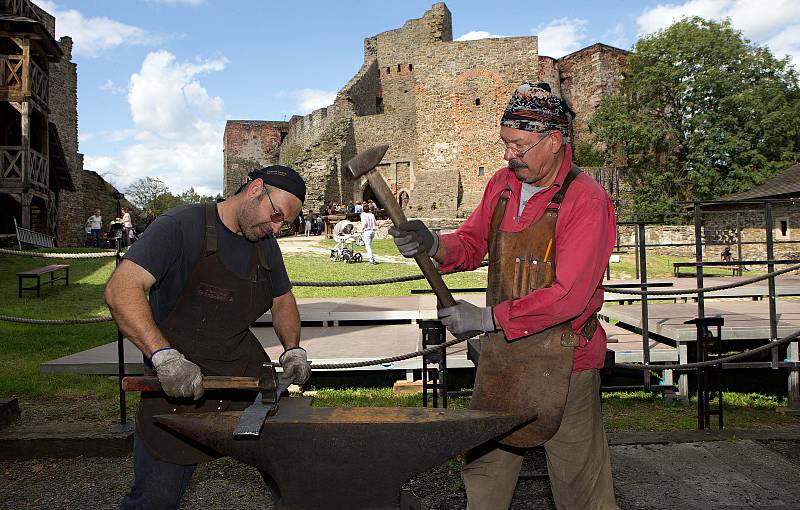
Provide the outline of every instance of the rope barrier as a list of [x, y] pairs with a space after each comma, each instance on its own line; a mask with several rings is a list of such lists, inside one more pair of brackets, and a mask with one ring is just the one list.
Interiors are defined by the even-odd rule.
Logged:
[[34, 252], [4, 249], [0, 248], [0, 253], [19, 256], [35, 258], [77, 259], [86, 259], [95, 258], [116, 257], [116, 251], [104, 252], [71, 253]]
[[[745, 352], [709, 361], [674, 365], [617, 364], [618, 367], [641, 370], [692, 370], [736, 361], [786, 344], [800, 337], [800, 329], [786, 337]], [[747, 285], [800, 269], [800, 263], [771, 273], [723, 285], [705, 288], [670, 290], [643, 290], [621, 289], [611, 287], [603, 289], [614, 293], [646, 296], [667, 295], [687, 295], [731, 289]], [[421, 350], [401, 355], [357, 362], [333, 364], [314, 364], [315, 369], [331, 369], [354, 368], [387, 364], [426, 355], [462, 342], [468, 339], [454, 339], [447, 342]], [[422, 274], [372, 280], [333, 282], [291, 282], [295, 286], [318, 287], [336, 287], [378, 285], [425, 279]], [[56, 320], [31, 319], [0, 315], [0, 321], [31, 324], [54, 325], [88, 324], [112, 321], [112, 316], [104, 316], [82, 319]], [[36, 257], [59, 258], [95, 258], [115, 256], [116, 252], [62, 254], [27, 252], [22, 252], [15, 250], [0, 249], [0, 253]], [[442, 274], [454, 274], [462, 271], [458, 270]], [[486, 267], [488, 263], [484, 262], [478, 267]]]
[[29, 324], [50, 325], [62, 325], [85, 324], [89, 324], [113, 321], [112, 316], [104, 316], [82, 319], [49, 320], [45, 319], [34, 319], [24, 318], [2, 315], [0, 315], [0, 321]]
[[654, 296], [659, 295], [683, 295], [703, 293], [729, 289], [747, 285], [800, 269], [800, 263], [774, 272], [727, 284], [711, 287], [688, 289], [662, 290], [644, 290], [622, 289], [611, 287], [602, 287], [608, 292], [623, 294], [640, 295]]

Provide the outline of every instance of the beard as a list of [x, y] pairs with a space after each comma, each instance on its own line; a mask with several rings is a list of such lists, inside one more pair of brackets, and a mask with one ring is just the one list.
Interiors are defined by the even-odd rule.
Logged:
[[259, 206], [260, 208], [259, 198], [254, 198], [241, 209], [237, 219], [241, 233], [248, 241], [255, 242], [270, 236], [272, 233], [269, 222], [259, 223]]

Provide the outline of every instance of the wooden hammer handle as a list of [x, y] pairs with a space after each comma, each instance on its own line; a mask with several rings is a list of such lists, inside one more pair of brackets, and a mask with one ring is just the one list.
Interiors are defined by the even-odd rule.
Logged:
[[[203, 389], [234, 389], [259, 390], [259, 378], [255, 377], [212, 376], [205, 376], [203, 379]], [[124, 391], [157, 392], [163, 391], [157, 376], [129, 376], [122, 379], [122, 386]]]
[[[366, 176], [372, 191], [382, 204], [392, 222], [397, 226], [408, 221], [402, 209], [395, 199], [393, 194], [377, 169], [372, 169]], [[430, 285], [434, 293], [437, 297], [441, 307], [446, 307], [455, 306], [456, 302], [430, 257], [425, 253], [419, 253], [414, 258]]]

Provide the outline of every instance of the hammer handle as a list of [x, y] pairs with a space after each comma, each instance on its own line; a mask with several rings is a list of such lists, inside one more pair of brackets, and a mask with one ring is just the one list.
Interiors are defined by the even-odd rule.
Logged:
[[[203, 379], [203, 389], [236, 389], [259, 390], [259, 378], [255, 377], [212, 376], [205, 376]], [[156, 376], [129, 376], [123, 378], [122, 385], [124, 391], [157, 392], [162, 391], [161, 384]]]
[[[408, 221], [402, 209], [395, 199], [393, 194], [382, 176], [376, 168], [367, 173], [367, 179], [374, 194], [379, 198], [389, 217], [396, 226]], [[456, 302], [443, 280], [430, 257], [425, 253], [419, 253], [414, 258], [430, 285], [434, 293], [437, 297], [441, 307], [446, 307], [455, 306]]]

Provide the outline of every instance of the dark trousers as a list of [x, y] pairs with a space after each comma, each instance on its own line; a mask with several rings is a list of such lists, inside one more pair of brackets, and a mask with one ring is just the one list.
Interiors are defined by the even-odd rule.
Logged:
[[163, 462], [152, 456], [143, 444], [138, 435], [134, 433], [134, 479], [130, 490], [121, 503], [119, 510], [175, 510], [179, 508], [181, 499], [193, 475], [196, 465], [180, 465]]
[[91, 229], [91, 234], [93, 242], [95, 247], [99, 247], [100, 243], [100, 229]]

